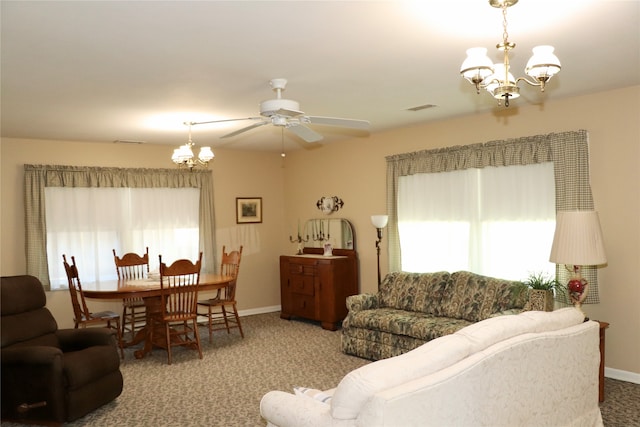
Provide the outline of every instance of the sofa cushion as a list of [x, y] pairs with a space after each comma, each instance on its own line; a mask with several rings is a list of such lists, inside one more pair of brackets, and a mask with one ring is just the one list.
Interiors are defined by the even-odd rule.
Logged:
[[422, 273], [393, 272], [387, 275], [380, 287], [379, 296], [380, 306], [394, 308], [402, 310], [418, 312], [429, 314], [437, 314], [436, 312], [440, 306], [441, 301], [449, 286], [450, 272]]
[[466, 357], [470, 351], [470, 345], [466, 338], [454, 335], [448, 335], [439, 339], [431, 341], [409, 352], [399, 356], [374, 362], [352, 371], [341, 380], [333, 395], [331, 402], [331, 413], [334, 418], [343, 419], [353, 419], [357, 417], [365, 403], [376, 393], [383, 390], [389, 389], [406, 382], [432, 373], [452, 365]]
[[365, 310], [349, 314], [349, 327], [386, 332], [416, 338], [427, 341], [452, 333], [470, 324], [468, 320], [443, 317], [439, 317], [419, 312], [415, 312], [390, 308], [382, 308], [373, 310]]
[[520, 282], [488, 277], [465, 271], [461, 271], [451, 274], [451, 292], [447, 294], [448, 298], [442, 300], [441, 315], [448, 317], [463, 319], [473, 322], [480, 321], [489, 318], [491, 314], [513, 308], [522, 308], [525, 303], [526, 295], [522, 295]]

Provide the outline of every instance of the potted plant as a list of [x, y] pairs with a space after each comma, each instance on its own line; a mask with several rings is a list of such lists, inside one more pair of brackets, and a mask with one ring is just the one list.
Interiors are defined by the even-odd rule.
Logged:
[[566, 289], [555, 279], [550, 278], [543, 273], [537, 272], [539, 273], [531, 273], [523, 283], [529, 290], [529, 302], [527, 305], [527, 309], [541, 311], [553, 311], [554, 307], [554, 300], [557, 295], [566, 295]]

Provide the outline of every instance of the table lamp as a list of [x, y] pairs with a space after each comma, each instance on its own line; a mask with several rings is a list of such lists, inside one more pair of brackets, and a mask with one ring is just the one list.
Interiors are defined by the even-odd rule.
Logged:
[[373, 226], [376, 227], [377, 231], [376, 249], [377, 253], [377, 262], [378, 284], [378, 289], [381, 283], [380, 260], [380, 245], [382, 238], [382, 229], [387, 226], [388, 220], [388, 215], [372, 215], [371, 219]]
[[581, 306], [588, 293], [588, 284], [581, 274], [581, 267], [601, 265], [606, 263], [606, 258], [598, 213], [594, 211], [558, 211], [556, 221], [556, 227], [552, 246], [549, 261], [558, 264], [564, 264], [568, 271], [572, 271], [572, 276], [567, 285], [571, 301], [575, 307], [582, 311]]

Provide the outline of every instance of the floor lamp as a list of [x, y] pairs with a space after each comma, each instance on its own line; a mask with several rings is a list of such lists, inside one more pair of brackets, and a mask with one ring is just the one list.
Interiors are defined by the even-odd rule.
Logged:
[[606, 257], [598, 214], [594, 211], [559, 211], [557, 215], [555, 232], [549, 261], [558, 264], [564, 264], [567, 269], [572, 272], [572, 276], [567, 285], [571, 301], [575, 307], [582, 311], [581, 306], [588, 293], [588, 284], [581, 274], [581, 267], [601, 265], [606, 264]]
[[377, 263], [378, 285], [378, 290], [381, 283], [380, 258], [380, 244], [382, 240], [382, 229], [387, 226], [388, 220], [388, 215], [372, 215], [371, 220], [373, 225], [377, 230], [376, 250], [377, 254]]

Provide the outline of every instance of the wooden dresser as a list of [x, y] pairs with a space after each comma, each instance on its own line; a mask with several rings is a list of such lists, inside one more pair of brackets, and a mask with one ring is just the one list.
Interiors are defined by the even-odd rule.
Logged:
[[316, 248], [305, 248], [303, 255], [280, 256], [281, 300], [282, 309], [280, 317], [284, 319], [290, 319], [295, 316], [312, 320], [319, 321], [324, 329], [337, 330], [347, 314], [345, 298], [358, 293], [358, 270], [356, 252], [352, 250], [334, 249], [333, 256], [322, 256], [322, 249]]

